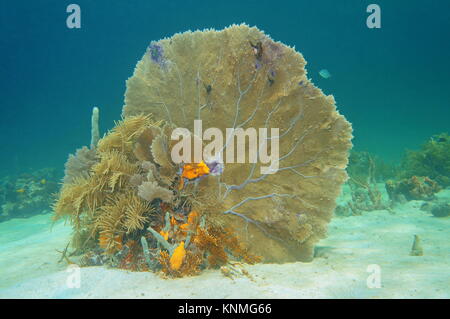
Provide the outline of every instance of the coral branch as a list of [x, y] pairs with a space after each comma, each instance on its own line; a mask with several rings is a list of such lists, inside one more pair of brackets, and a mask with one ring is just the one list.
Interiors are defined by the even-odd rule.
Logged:
[[143, 249], [143, 253], [146, 261], [149, 268], [152, 268], [153, 266], [153, 264], [150, 258], [150, 255], [147, 241], [145, 237], [143, 236], [141, 236], [141, 244]]
[[99, 110], [96, 106], [92, 109], [91, 126], [91, 149], [93, 149], [97, 146], [99, 139], [100, 141], [99, 122]]
[[167, 242], [161, 234], [160, 234], [156, 231], [150, 226], [146, 229], [151, 232], [154, 237], [163, 248], [169, 251], [170, 254], [172, 254], [175, 247], [174, 247]]

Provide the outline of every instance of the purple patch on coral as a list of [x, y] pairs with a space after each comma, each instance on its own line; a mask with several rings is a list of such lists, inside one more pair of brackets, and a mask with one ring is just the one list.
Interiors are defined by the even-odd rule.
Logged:
[[159, 64], [157, 65], [163, 66], [165, 61], [164, 58], [163, 53], [164, 55], [163, 47], [159, 44], [155, 42], [152, 42], [147, 49], [147, 51], [150, 57], [153, 62]]
[[267, 40], [264, 40], [262, 46], [264, 50], [264, 55], [262, 61], [264, 63], [270, 64], [273, 66], [283, 55], [284, 50], [282, 45], [273, 41], [269, 39], [265, 39]]
[[213, 160], [210, 162], [206, 162], [207, 165], [210, 171], [210, 174], [216, 176], [216, 175], [220, 175], [223, 171], [223, 163], [222, 163], [217, 160]]

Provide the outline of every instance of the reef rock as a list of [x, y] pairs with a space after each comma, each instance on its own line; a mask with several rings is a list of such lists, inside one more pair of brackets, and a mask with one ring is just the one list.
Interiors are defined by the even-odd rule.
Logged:
[[422, 177], [414, 176], [410, 178], [398, 181], [388, 180], [385, 185], [389, 197], [392, 201], [397, 202], [404, 198], [407, 200], [430, 200], [434, 198], [434, 194], [438, 192], [441, 188], [435, 181], [427, 177]]
[[446, 217], [450, 216], [450, 204], [448, 203], [443, 202], [437, 204], [432, 207], [431, 212], [435, 217]]
[[431, 213], [433, 216], [438, 217], [446, 217], [450, 216], [450, 203], [445, 199], [439, 199], [425, 203], [421, 206], [421, 210]]
[[53, 194], [58, 190], [58, 181], [60, 177], [57, 173], [57, 170], [53, 168], [45, 168], [27, 173], [22, 173], [18, 175], [4, 176], [0, 179], [0, 222], [13, 218], [17, 218], [28, 217], [37, 214], [44, 213], [48, 213], [53, 199]]
[[408, 151], [401, 164], [400, 177], [403, 178], [409, 178], [413, 176], [427, 176], [437, 182], [444, 187], [450, 186], [450, 137], [447, 132], [432, 136], [426, 143], [422, 145], [420, 149], [416, 151]]

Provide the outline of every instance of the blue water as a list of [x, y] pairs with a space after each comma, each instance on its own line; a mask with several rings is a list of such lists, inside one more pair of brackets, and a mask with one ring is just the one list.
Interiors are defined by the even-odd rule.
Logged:
[[[405, 148], [416, 148], [433, 134], [450, 130], [450, 61], [449, 57], [450, 39], [450, 1], [351, 0], [289, 1], [195, 1], [191, 0], [177, 1], [103, 1], [73, 0], [82, 7], [82, 29], [68, 29], [65, 24], [68, 1], [53, 0], [3, 2], [0, 12], [1, 84], [0, 150], [0, 173], [52, 166], [62, 169], [66, 156], [79, 146], [88, 144], [90, 139], [90, 113], [93, 105], [101, 108], [101, 128], [105, 131], [120, 117], [126, 81], [151, 40], [157, 40], [181, 31], [214, 27], [220, 29], [233, 23], [245, 22], [259, 27], [276, 39], [294, 47], [306, 57], [310, 78], [327, 93], [335, 95], [339, 110], [353, 123], [356, 149], [371, 151], [388, 160], [399, 160]], [[382, 28], [377, 30], [366, 28], [366, 6], [374, 1], [382, 8]], [[317, 72], [325, 68], [333, 75], [328, 79], [321, 78]]]

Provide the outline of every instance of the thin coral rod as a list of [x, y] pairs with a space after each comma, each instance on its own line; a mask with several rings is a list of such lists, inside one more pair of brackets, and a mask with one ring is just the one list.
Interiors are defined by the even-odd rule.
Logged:
[[273, 197], [288, 197], [286, 196], [292, 197], [292, 195], [290, 194], [281, 194], [274, 193], [270, 194], [256, 197], [249, 197], [245, 199], [239, 203], [235, 205], [225, 212], [226, 214], [226, 212], [235, 210], [235, 209], [240, 207], [249, 201], [251, 201], [265, 199]]

